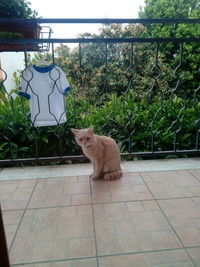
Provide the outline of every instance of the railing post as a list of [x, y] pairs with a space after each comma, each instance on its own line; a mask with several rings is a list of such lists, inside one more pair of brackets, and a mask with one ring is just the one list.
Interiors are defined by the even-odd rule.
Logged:
[[1, 204], [0, 207], [0, 266], [5, 267], [10, 267], [10, 264], [8, 251], [6, 237], [3, 221], [2, 213], [1, 208]]

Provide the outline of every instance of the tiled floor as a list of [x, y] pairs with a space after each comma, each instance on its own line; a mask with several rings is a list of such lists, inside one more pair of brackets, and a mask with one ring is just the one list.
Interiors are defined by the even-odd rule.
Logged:
[[200, 266], [200, 164], [199, 169], [131, 172], [126, 168], [122, 179], [115, 181], [91, 181], [87, 175], [64, 176], [62, 168], [62, 176], [58, 177], [27, 179], [17, 179], [17, 171], [14, 179], [0, 181], [0, 196], [9, 249], [10, 259], [12, 266], [43, 267], [116, 267], [181, 266]]

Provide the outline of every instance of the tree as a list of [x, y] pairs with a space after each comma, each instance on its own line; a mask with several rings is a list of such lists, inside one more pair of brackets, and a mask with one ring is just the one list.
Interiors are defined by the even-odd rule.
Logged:
[[[165, 61], [172, 65], [174, 69], [180, 64], [176, 71], [177, 79], [181, 77], [181, 88], [185, 91], [191, 93], [198, 87], [199, 83], [200, 75], [199, 71], [200, 67], [200, 48], [199, 43], [195, 42], [191, 43], [184, 43], [182, 47], [180, 44], [175, 43], [171, 43], [160, 45], [160, 49], [165, 55]], [[140, 18], [158, 19], [165, 18], [169, 19], [174, 18], [200, 18], [200, 4], [199, 0], [146, 0], [145, 3], [146, 4], [143, 9], [141, 7], [139, 14]], [[187, 38], [192, 37], [200, 37], [200, 25], [196, 23], [197, 24], [171, 24], [145, 24], [150, 37], [174, 37], [179, 38], [183, 37]]]
[[[155, 44], [144, 43], [146, 44], [136, 43], [131, 44], [123, 43], [89, 43], [80, 45], [82, 46], [69, 52], [68, 47], [63, 45], [56, 50], [57, 55], [56, 62], [66, 71], [67, 77], [70, 77], [74, 88], [78, 88], [78, 92], [79, 96], [88, 98], [95, 102], [97, 97], [105, 100], [107, 94], [112, 93], [120, 95], [130, 90], [135, 91], [138, 95], [143, 96], [150, 91], [155, 94], [162, 91], [165, 92], [170, 90], [169, 85], [173, 78], [173, 74], [168, 64], [163, 62], [163, 57], [162, 53], [155, 54]], [[104, 25], [100, 30], [99, 34], [90, 34], [86, 33], [79, 36], [81, 38], [117, 38], [122, 37], [126, 38], [131, 37], [136, 37], [146, 33], [146, 28], [139, 24], [130, 24], [125, 26], [118, 24], [113, 24], [111, 25]]]
[[26, 1], [27, 0], [1, 0], [0, 5], [0, 18], [36, 18], [38, 14], [36, 11], [31, 9], [30, 7], [31, 3]]

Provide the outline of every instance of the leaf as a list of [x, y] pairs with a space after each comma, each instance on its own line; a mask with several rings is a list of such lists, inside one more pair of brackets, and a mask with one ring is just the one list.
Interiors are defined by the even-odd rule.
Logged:
[[48, 143], [48, 138], [47, 137], [43, 137], [41, 138], [44, 143]]

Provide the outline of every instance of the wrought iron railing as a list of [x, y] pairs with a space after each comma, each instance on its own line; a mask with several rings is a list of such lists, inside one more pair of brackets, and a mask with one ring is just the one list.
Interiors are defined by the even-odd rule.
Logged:
[[[21, 93], [35, 97], [38, 108], [34, 118], [30, 117], [27, 101], [15, 96], [3, 85], [8, 77], [2, 66], [0, 69], [2, 76], [0, 87], [0, 126], [2, 132], [0, 138], [0, 164], [33, 163], [52, 161], [79, 161], [84, 159], [74, 140], [69, 128], [83, 128], [93, 126], [96, 133], [110, 135], [118, 142], [123, 157], [153, 157], [179, 155], [200, 155], [200, 149], [200, 66], [192, 64], [191, 58], [198, 57], [200, 39], [197, 31], [196, 36], [186, 36], [160, 38], [160, 37], [143, 36], [140, 30], [140, 35], [125, 37], [95, 37], [66, 39], [46, 38], [33, 40], [29, 39], [1, 40], [0, 44], [7, 45], [24, 45], [25, 70], [20, 73], [26, 84], [25, 89], [29, 88], [29, 94], [26, 90]], [[29, 45], [48, 44], [45, 48], [46, 52], [50, 47], [49, 55], [39, 52], [42, 58], [50, 56], [54, 67], [54, 71], [58, 74], [53, 74], [52, 68], [48, 73], [52, 88], [46, 96], [46, 100], [41, 100], [39, 95], [33, 87], [34, 70], [30, 66], [27, 47]], [[106, 23], [106, 25], [128, 23], [148, 25], [155, 23], [177, 25], [183, 23], [187, 25], [194, 24], [200, 26], [200, 19], [102, 19], [37, 19], [38, 23], [46, 24], [57, 23]], [[57, 83], [62, 73], [62, 68], [65, 73], [72, 89], [64, 99], [66, 110], [57, 118], [52, 110], [54, 93], [58, 92], [63, 96]], [[78, 44], [72, 57], [68, 56], [70, 60], [74, 61], [73, 65], [66, 59], [60, 60], [55, 51], [57, 44], [68, 44], [70, 43]], [[43, 101], [47, 104], [46, 109], [55, 119], [55, 126], [37, 127], [35, 123], [45, 105]], [[170, 60], [166, 58], [165, 50], [169, 44], [174, 48]], [[67, 121], [63, 123], [61, 118], [66, 111]], [[184, 49], [190, 44], [190, 49]], [[150, 65], [147, 69], [144, 64]], [[21, 86], [17, 84], [17, 90]]]

